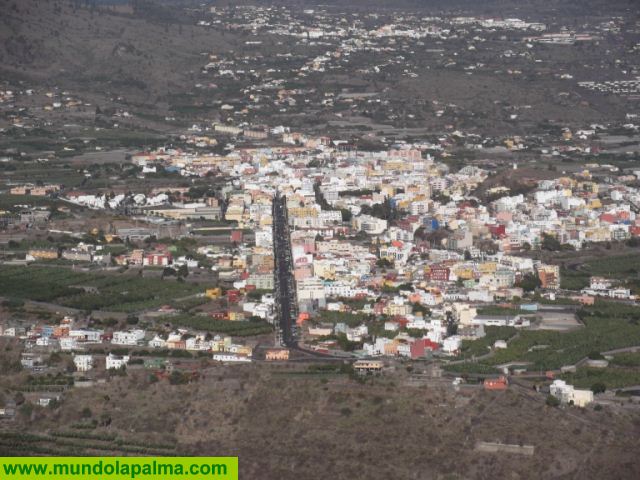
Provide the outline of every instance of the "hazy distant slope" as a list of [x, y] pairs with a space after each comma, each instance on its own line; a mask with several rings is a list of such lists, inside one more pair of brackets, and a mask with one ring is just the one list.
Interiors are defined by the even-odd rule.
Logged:
[[89, 82], [92, 89], [102, 84], [116, 86], [119, 92], [131, 90], [160, 95], [175, 87], [182, 86], [189, 77], [189, 72], [204, 64], [201, 53], [229, 49], [231, 36], [223, 37], [211, 31], [195, 27], [185, 19], [163, 17], [164, 12], [150, 8], [139, 14], [76, 7], [74, 3], [62, 1], [0, 0], [0, 75], [6, 79], [15, 77], [55, 83], [71, 82], [76, 85]]

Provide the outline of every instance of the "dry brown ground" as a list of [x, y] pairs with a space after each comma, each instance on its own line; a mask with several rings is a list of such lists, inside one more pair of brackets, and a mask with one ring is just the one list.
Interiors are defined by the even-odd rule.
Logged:
[[[447, 387], [409, 386], [401, 373], [380, 377], [363, 384], [344, 376], [295, 375], [287, 372], [304, 367], [275, 367], [263, 365], [210, 368], [202, 381], [186, 386], [171, 386], [166, 381], [150, 385], [145, 372], [130, 372], [128, 377], [115, 379], [105, 386], [88, 389], [75, 389], [57, 410], [38, 410], [29, 421], [21, 419], [34, 432], [64, 429], [79, 419], [79, 412], [88, 405], [94, 418], [113, 418], [108, 431], [136, 440], [177, 441], [179, 452], [198, 455], [239, 455], [241, 478], [280, 479], [300, 479], [331, 478], [339, 479], [550, 478], [639, 478], [640, 469], [635, 442], [640, 431], [640, 414], [605, 409], [601, 411], [552, 408], [545, 406], [543, 396], [536, 399], [517, 390], [498, 393], [478, 390], [462, 395]], [[532, 457], [474, 452], [477, 440], [534, 445], [536, 449]]]

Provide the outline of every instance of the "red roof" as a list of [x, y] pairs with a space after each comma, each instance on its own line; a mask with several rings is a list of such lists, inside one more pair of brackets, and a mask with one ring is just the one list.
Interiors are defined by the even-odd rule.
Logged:
[[616, 218], [614, 215], [605, 213], [605, 214], [600, 215], [599, 219], [601, 222], [614, 223], [615, 223], [616, 219]]

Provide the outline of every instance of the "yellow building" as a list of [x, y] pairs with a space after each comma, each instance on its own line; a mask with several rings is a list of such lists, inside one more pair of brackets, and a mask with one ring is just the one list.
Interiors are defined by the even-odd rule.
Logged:
[[237, 269], [243, 269], [247, 268], [246, 259], [242, 257], [234, 257], [232, 263], [232, 267], [233, 267]]
[[458, 267], [458, 268], [454, 270], [455, 275], [459, 278], [463, 280], [467, 280], [475, 278], [474, 277], [474, 270], [470, 267]]
[[244, 205], [234, 204], [233, 205], [229, 205], [225, 214], [225, 219], [228, 221], [232, 221], [241, 222], [243, 218], [244, 210]]
[[245, 356], [251, 356], [252, 354], [252, 348], [247, 346], [236, 345], [233, 349], [234, 351], [235, 349], [234, 353]]
[[595, 198], [593, 199], [591, 199], [587, 205], [588, 208], [593, 209], [598, 209], [602, 208], [602, 204], [600, 200], [601, 199]]
[[578, 184], [578, 188], [583, 191], [596, 195], [598, 194], [599, 190], [598, 184], [594, 182], [589, 181], [585, 181]]
[[335, 280], [335, 265], [332, 263], [320, 260], [316, 260], [313, 264], [313, 271], [315, 276], [325, 279], [330, 280]]
[[290, 217], [296, 218], [317, 217], [318, 215], [318, 210], [313, 207], [294, 207], [288, 209], [288, 213]]
[[28, 251], [28, 255], [29, 255], [36, 259], [44, 259], [49, 260], [58, 258], [58, 249], [32, 249]]
[[285, 361], [289, 359], [289, 349], [271, 349], [266, 351], [265, 358], [268, 361]]
[[478, 265], [478, 271], [482, 274], [487, 274], [494, 273], [497, 269], [497, 263], [495, 262], [483, 262]]
[[384, 347], [384, 354], [387, 355], [391, 356], [393, 355], [397, 355], [398, 347], [399, 342], [396, 340], [393, 341], [385, 344]]
[[408, 171], [412, 168], [410, 163], [403, 161], [396, 160], [392, 161], [388, 161], [383, 164], [383, 170], [388, 172], [391, 171]]
[[229, 311], [229, 320], [232, 321], [241, 321], [245, 319], [245, 315], [244, 312], [233, 311]]
[[602, 227], [600, 228], [596, 228], [590, 229], [585, 231], [585, 237], [587, 241], [596, 242], [602, 242], [611, 240], [611, 231], [607, 228]]
[[206, 297], [212, 299], [217, 299], [222, 297], [222, 289], [218, 287], [214, 288], [206, 289], [205, 294]]
[[407, 315], [411, 313], [412, 307], [408, 304], [403, 305], [389, 304], [383, 308], [383, 313], [390, 316], [400, 315], [402, 316]]

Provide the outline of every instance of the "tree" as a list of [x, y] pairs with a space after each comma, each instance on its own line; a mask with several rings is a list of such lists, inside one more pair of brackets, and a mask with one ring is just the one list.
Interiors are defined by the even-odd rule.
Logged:
[[31, 417], [31, 415], [33, 411], [33, 405], [27, 402], [22, 404], [19, 408], [19, 413], [24, 416], [27, 417]]
[[453, 312], [447, 311], [446, 314], [446, 320], [447, 336], [449, 336], [456, 335], [458, 331], [458, 325], [454, 319], [452, 313]]
[[520, 282], [520, 286], [525, 292], [529, 292], [533, 291], [541, 286], [541, 282], [537, 275], [529, 273], [524, 276]]
[[169, 381], [171, 385], [181, 385], [186, 384], [189, 382], [189, 378], [187, 374], [176, 370], [175, 370], [170, 374]]
[[162, 277], [169, 276], [175, 276], [177, 272], [173, 268], [169, 267], [165, 267], [163, 270], [162, 275]]
[[412, 313], [415, 314], [421, 312], [425, 317], [431, 315], [431, 313], [430, 309], [419, 303], [413, 303], [412, 306]]
[[393, 263], [389, 260], [386, 258], [382, 258], [376, 261], [376, 265], [381, 268], [391, 268], [393, 267]]
[[601, 382], [595, 382], [591, 387], [591, 389], [594, 394], [603, 393], [606, 391], [606, 384], [605, 384]]
[[178, 268], [178, 269], [177, 273], [178, 277], [184, 277], [188, 276], [189, 272], [188, 271], [188, 267], [184, 264]]
[[562, 244], [554, 237], [548, 234], [544, 233], [541, 245], [542, 249], [550, 251], [558, 251], [562, 249]]
[[559, 399], [552, 395], [548, 395], [546, 399], [546, 405], [550, 406], [551, 407], [557, 407], [561, 404], [560, 403]]

